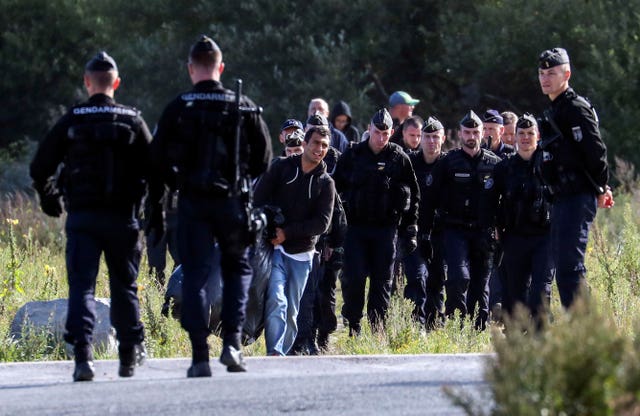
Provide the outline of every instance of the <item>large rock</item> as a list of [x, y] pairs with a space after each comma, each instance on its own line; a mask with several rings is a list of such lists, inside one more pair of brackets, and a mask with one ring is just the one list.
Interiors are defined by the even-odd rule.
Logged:
[[[21, 307], [17, 312], [10, 327], [10, 336], [17, 340], [30, 334], [51, 334], [57, 342], [64, 342], [63, 337], [68, 309], [68, 299], [57, 299], [49, 301], [37, 301], [29, 302]], [[96, 298], [96, 319], [93, 337], [94, 351], [104, 351], [110, 353], [117, 353], [117, 345], [115, 337], [115, 332], [110, 322], [110, 299]], [[72, 356], [72, 349], [67, 345], [67, 355]]]

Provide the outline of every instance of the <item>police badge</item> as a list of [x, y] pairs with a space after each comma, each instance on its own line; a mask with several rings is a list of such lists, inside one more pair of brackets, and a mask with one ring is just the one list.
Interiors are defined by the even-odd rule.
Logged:
[[426, 177], [425, 184], [426, 182], [426, 186], [431, 186], [433, 182], [433, 178], [431, 174], [430, 174]]
[[485, 190], [488, 190], [492, 188], [494, 183], [493, 178], [489, 178], [485, 180], [485, 182], [484, 186]]
[[580, 125], [576, 127], [572, 127], [572, 133], [573, 137], [576, 142], [581, 142], [583, 138], [583, 136]]

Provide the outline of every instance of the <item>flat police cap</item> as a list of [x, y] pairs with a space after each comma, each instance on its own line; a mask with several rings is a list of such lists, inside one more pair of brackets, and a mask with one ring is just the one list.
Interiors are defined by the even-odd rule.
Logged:
[[494, 123], [502, 125], [504, 124], [503, 118], [502, 117], [498, 111], [493, 109], [488, 109], [483, 115], [483, 122], [488, 123]]
[[220, 49], [214, 40], [204, 34], [200, 36], [197, 42], [193, 44], [190, 51], [190, 55], [202, 53], [215, 52], [219, 52]]
[[85, 70], [90, 71], [100, 71], [104, 72], [113, 70], [118, 71], [117, 66], [115, 60], [104, 51], [100, 51], [90, 60], [86, 63]]
[[555, 48], [543, 51], [539, 57], [539, 68], [546, 69], [557, 66], [562, 64], [566, 64], [570, 63], [569, 57], [567, 51], [562, 48]]
[[329, 124], [328, 120], [327, 119], [324, 115], [318, 114], [314, 114], [307, 119], [306, 123], [307, 125], [320, 126], [328, 126]]
[[460, 125], [464, 127], [470, 128], [474, 128], [479, 127], [482, 125], [482, 121], [476, 113], [471, 110], [469, 110], [469, 111], [460, 122]]
[[382, 130], [390, 130], [393, 126], [393, 121], [390, 114], [386, 108], [382, 108], [377, 111], [373, 116], [371, 122], [377, 129]]
[[296, 147], [301, 146], [304, 139], [305, 135], [302, 129], [297, 129], [291, 133], [286, 135], [285, 138], [285, 145], [288, 147]]
[[517, 128], [524, 128], [537, 127], [537, 121], [533, 115], [529, 113], [525, 113], [522, 117], [519, 118], [517, 124], [516, 123]]
[[303, 126], [302, 122], [296, 119], [287, 119], [281, 126], [280, 131], [282, 131], [289, 128], [294, 127], [302, 130], [304, 126]]
[[443, 130], [444, 128], [443, 124], [436, 118], [434, 117], [429, 117], [425, 123], [422, 129], [423, 132], [428, 133], [433, 133], [438, 131], [439, 130]]

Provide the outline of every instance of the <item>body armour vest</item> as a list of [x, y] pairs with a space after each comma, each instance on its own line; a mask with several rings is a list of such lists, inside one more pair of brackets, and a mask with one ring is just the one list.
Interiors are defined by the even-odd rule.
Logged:
[[441, 214], [445, 224], [462, 226], [468, 228], [488, 228], [495, 225], [497, 206], [497, 195], [494, 184], [494, 169], [496, 164], [500, 162], [499, 158], [489, 151], [481, 149], [481, 154], [473, 158], [469, 157], [461, 148], [448, 153], [447, 158], [447, 170], [443, 173], [447, 176], [444, 181], [446, 195]]
[[71, 112], [72, 120], [67, 132], [66, 151], [63, 170], [61, 174], [61, 188], [65, 197], [68, 209], [101, 208], [118, 208], [129, 209], [134, 205], [139, 204], [144, 193], [145, 185], [143, 174], [144, 165], [137, 159], [141, 157], [140, 144], [136, 139], [141, 127], [138, 110], [116, 104], [101, 105], [82, 105], [74, 107]]
[[238, 114], [235, 108], [235, 94], [224, 92], [206, 93], [186, 93], [181, 96], [183, 106], [178, 119], [178, 131], [176, 137], [171, 139], [169, 146], [169, 155], [174, 159], [172, 164], [178, 167], [178, 187], [190, 193], [218, 196], [228, 196], [233, 189], [235, 179], [234, 160], [235, 132]]
[[546, 187], [535, 172], [536, 159], [542, 157], [542, 150], [537, 150], [529, 161], [525, 161], [518, 155], [514, 156], [508, 160], [504, 161], [504, 169], [500, 170], [504, 177], [504, 188], [502, 192], [502, 197], [500, 215], [501, 226], [508, 232], [523, 234], [543, 234], [548, 232], [551, 219], [551, 202]]
[[349, 178], [349, 189], [345, 196], [345, 209], [349, 223], [371, 225], [397, 225], [403, 212], [409, 209], [410, 197], [410, 191], [407, 185], [401, 179], [402, 172], [401, 147], [391, 144], [378, 155], [374, 155], [370, 150], [366, 141], [355, 146], [351, 152], [352, 162], [352, 168]]

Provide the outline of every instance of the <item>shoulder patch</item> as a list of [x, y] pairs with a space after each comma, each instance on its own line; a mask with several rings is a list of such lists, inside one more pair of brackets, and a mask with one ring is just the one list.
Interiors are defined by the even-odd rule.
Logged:
[[572, 133], [573, 137], [576, 142], [581, 142], [583, 138], [583, 136], [580, 125], [575, 127], [572, 127]]

